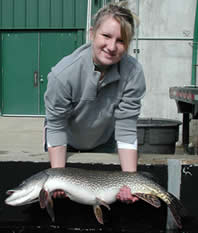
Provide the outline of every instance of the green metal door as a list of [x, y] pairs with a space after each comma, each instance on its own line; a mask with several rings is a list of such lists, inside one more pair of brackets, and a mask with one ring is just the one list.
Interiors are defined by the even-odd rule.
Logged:
[[45, 113], [44, 104], [44, 100], [43, 96], [46, 89], [47, 83], [47, 75], [50, 71], [52, 66], [53, 66], [62, 58], [67, 55], [68, 55], [78, 46], [77, 42], [78, 40], [78, 43], [82, 44], [82, 37], [77, 36], [79, 34], [76, 30], [70, 31], [68, 30], [64, 32], [51, 32], [41, 33], [40, 36], [40, 114], [44, 115]]
[[79, 30], [67, 30], [63, 32], [53, 31], [55, 32], [41, 32], [29, 33], [31, 32], [23, 33], [18, 32], [12, 33], [3, 33], [2, 38], [2, 59], [3, 75], [2, 73], [3, 81], [3, 107], [2, 109], [3, 115], [45, 115], [44, 103], [43, 99], [47, 84], [47, 75], [50, 71], [51, 67], [55, 65], [61, 58], [71, 53], [72, 51], [83, 43], [83, 32]]
[[36, 86], [34, 80], [35, 73], [38, 69], [38, 33], [23, 33], [20, 32], [16, 33], [2, 33], [2, 78], [3, 86], [2, 90], [3, 94], [2, 98], [3, 100], [3, 114], [19, 114], [30, 115], [38, 113], [38, 88], [34, 87]]

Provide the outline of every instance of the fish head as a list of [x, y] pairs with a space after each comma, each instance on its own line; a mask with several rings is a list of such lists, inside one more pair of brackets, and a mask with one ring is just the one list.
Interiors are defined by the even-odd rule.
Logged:
[[20, 185], [15, 188], [7, 190], [6, 194], [9, 196], [5, 199], [5, 203], [8, 205], [14, 206], [18, 206], [32, 203], [38, 201], [39, 194], [41, 190], [46, 179], [46, 177], [44, 176], [33, 176], [23, 181]]
[[27, 203], [33, 200], [31, 193], [33, 192], [34, 187], [29, 185], [26, 185], [22, 183], [22, 184], [17, 187], [13, 189], [7, 190], [6, 194], [8, 195], [8, 196], [5, 201], [6, 204], [14, 206], [22, 205]]

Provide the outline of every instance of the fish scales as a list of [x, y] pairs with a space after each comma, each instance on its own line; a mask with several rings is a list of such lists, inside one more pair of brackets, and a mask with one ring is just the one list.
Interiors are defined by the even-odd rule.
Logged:
[[[121, 186], [126, 185], [130, 186], [132, 192], [133, 191], [141, 190], [145, 191], [152, 190], [152, 189], [159, 192], [161, 187], [157, 185], [153, 182], [141, 175], [136, 173], [125, 172], [121, 172], [103, 171], [97, 171], [85, 170], [81, 169], [69, 168], [64, 169], [56, 168], [58, 169], [48, 170], [46, 173], [50, 175], [54, 176], [63, 180], [68, 180], [68, 182], [76, 184], [79, 184], [85, 187], [88, 187], [93, 190], [97, 190], [106, 189], [106, 190], [114, 188], [121, 188]], [[56, 174], [58, 171], [59, 175], [57, 176]], [[145, 181], [146, 181], [148, 185], [145, 185]]]
[[[63, 180], [64, 183], [66, 179], [69, 184], [69, 188], [71, 191], [71, 184], [78, 185], [82, 189], [86, 190], [94, 195], [90, 197], [90, 201], [87, 194], [86, 200], [82, 203], [93, 204], [94, 200], [95, 202], [98, 197], [109, 204], [110, 204], [116, 200], [116, 195], [121, 187], [125, 185], [131, 188], [131, 194], [139, 193], [143, 193], [147, 194], [156, 195], [168, 204], [170, 204], [170, 199], [165, 190], [160, 186], [151, 180], [142, 175], [138, 173], [125, 172], [115, 171], [94, 171], [82, 169], [74, 168], [69, 168], [63, 169], [58, 168], [46, 171], [46, 173], [58, 179]], [[81, 199], [75, 198], [75, 194], [70, 192], [69, 196], [73, 200], [78, 202], [82, 202], [84, 195], [82, 193]], [[65, 190], [67, 194], [68, 190]], [[76, 190], [73, 191], [76, 192]]]

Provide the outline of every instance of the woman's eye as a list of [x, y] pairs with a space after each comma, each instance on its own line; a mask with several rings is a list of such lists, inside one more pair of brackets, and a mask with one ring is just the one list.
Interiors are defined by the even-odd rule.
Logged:
[[123, 43], [125, 42], [121, 39], [119, 39], [118, 41], [119, 43]]
[[109, 38], [111, 37], [107, 34], [103, 34], [104, 37]]

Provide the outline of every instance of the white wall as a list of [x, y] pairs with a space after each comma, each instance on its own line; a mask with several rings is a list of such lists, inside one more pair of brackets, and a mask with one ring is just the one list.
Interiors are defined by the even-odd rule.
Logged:
[[147, 86], [147, 91], [143, 103], [142, 111], [142, 115], [148, 117], [161, 117], [177, 119], [179, 117], [177, 113], [176, 105], [175, 101], [169, 98], [169, 87], [174, 86], [178, 86], [189, 85], [191, 80], [191, 64], [192, 50], [187, 41], [171, 41], [173, 40], [165, 41], [153, 40], [149, 41], [143, 40], [145, 41], [140, 41], [139, 46], [140, 49], [139, 60], [142, 64], [144, 69]]
[[[143, 66], [147, 85], [147, 91], [142, 104], [142, 110], [141, 117], [168, 118], [178, 120], [182, 120], [182, 114], [178, 114], [175, 101], [169, 98], [169, 87], [174, 86], [182, 86], [191, 84], [192, 47], [190, 45], [192, 42], [194, 29], [194, 25], [196, 5], [196, 1], [194, 0], [128, 0], [130, 9], [138, 14], [140, 19], [140, 24], [136, 33], [137, 41], [133, 40], [129, 53], [137, 58]], [[133, 48], [140, 48], [140, 54], [133, 54]]]

